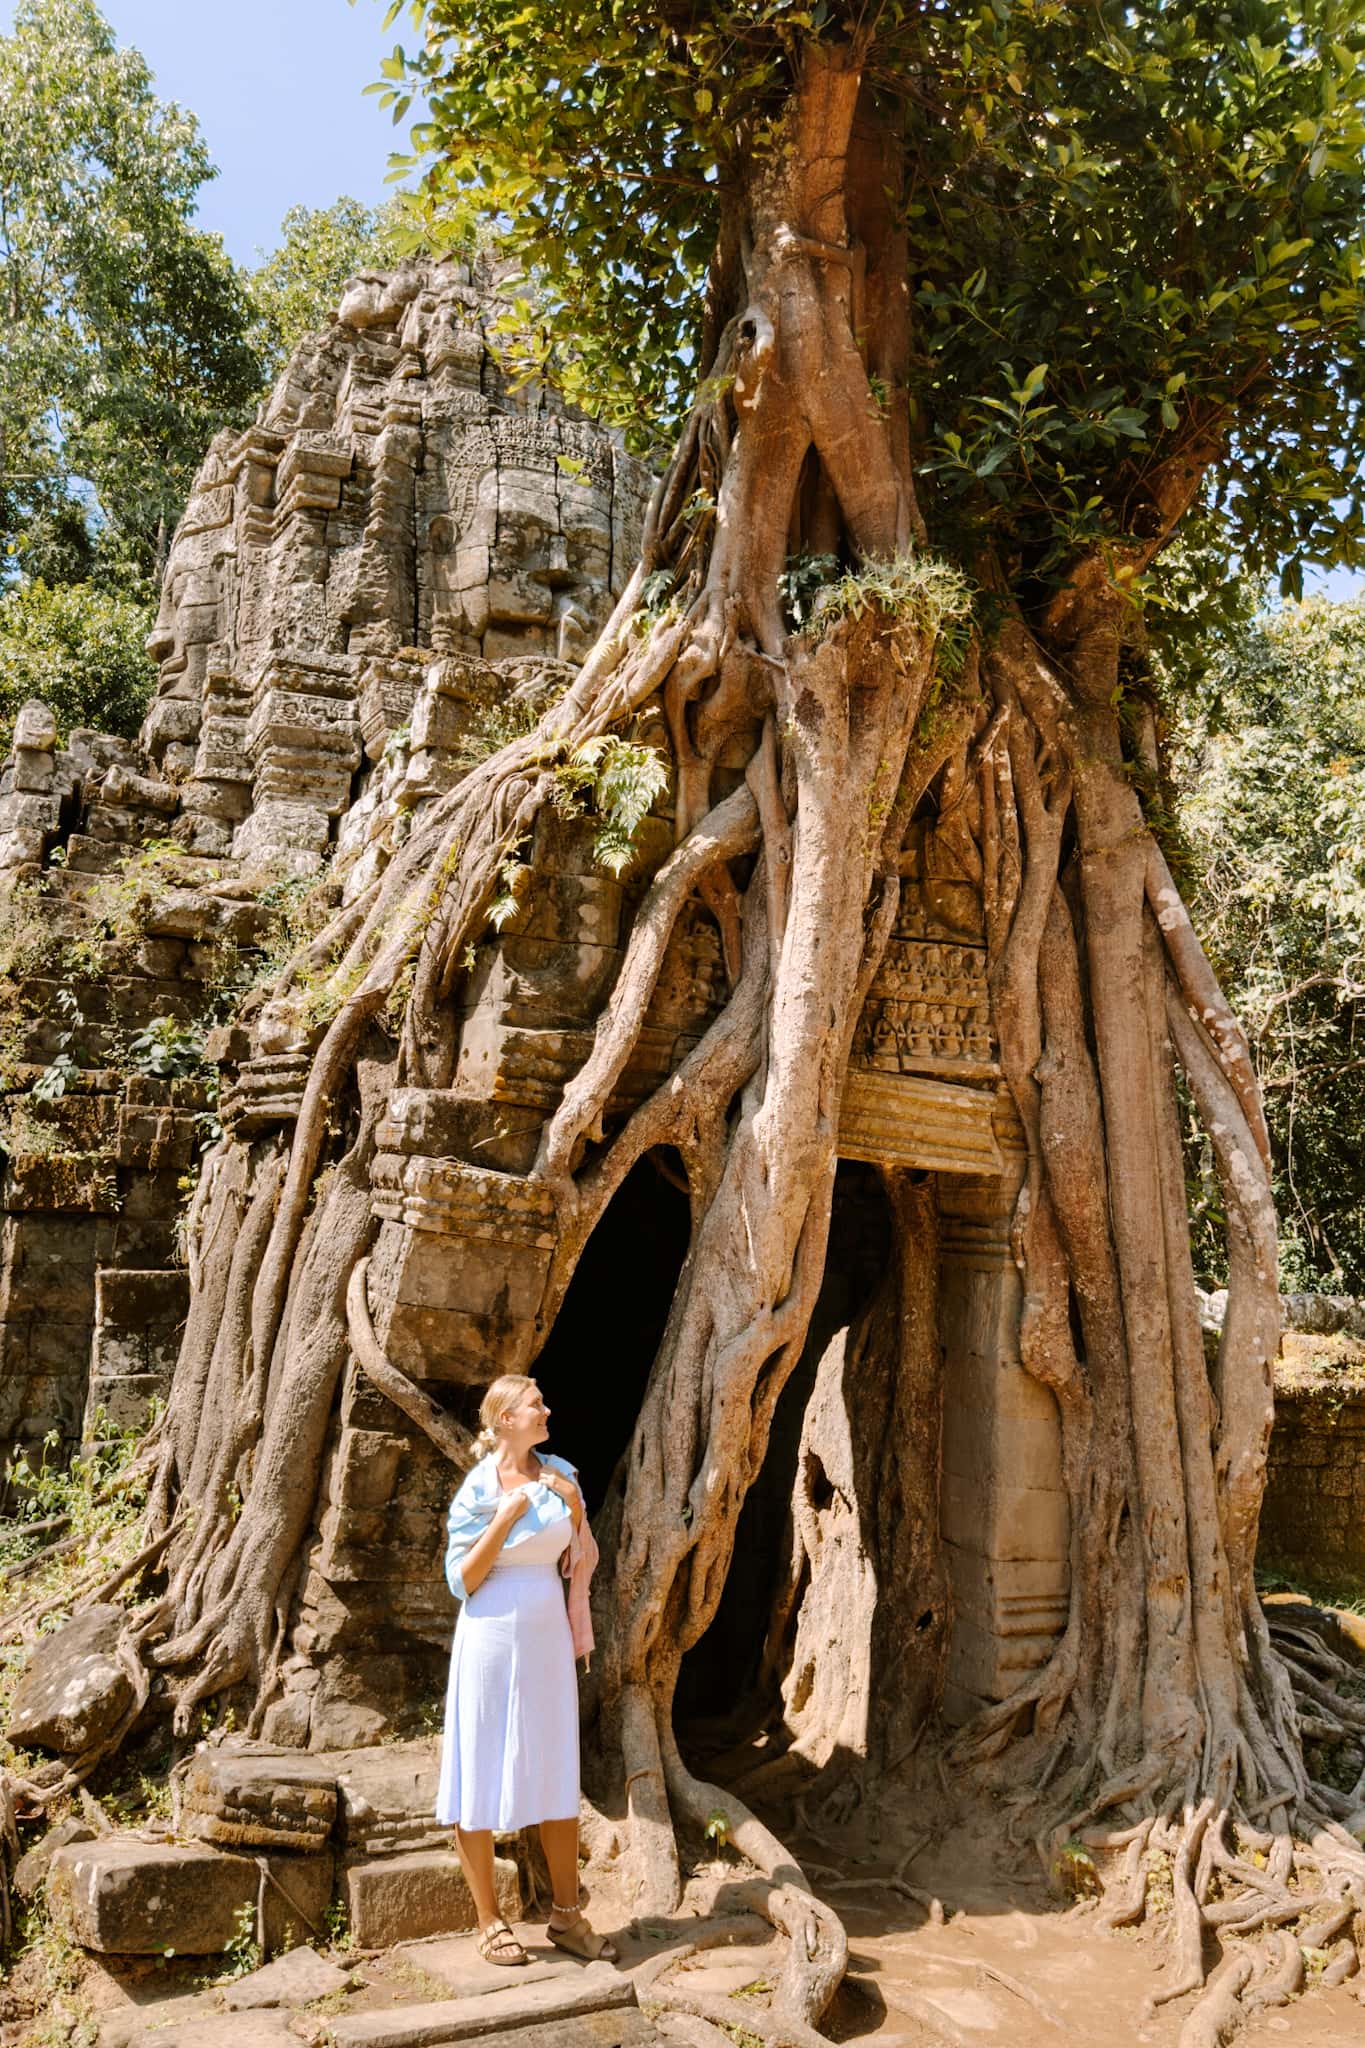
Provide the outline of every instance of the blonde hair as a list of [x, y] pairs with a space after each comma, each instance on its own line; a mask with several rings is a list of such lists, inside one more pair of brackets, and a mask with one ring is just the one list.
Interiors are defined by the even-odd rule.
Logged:
[[479, 1415], [481, 1428], [476, 1438], [476, 1447], [481, 1454], [486, 1454], [495, 1448], [497, 1440], [496, 1426], [504, 1416], [516, 1407], [527, 1390], [537, 1385], [533, 1377], [523, 1374], [505, 1374], [494, 1380], [487, 1389], [480, 1404]]

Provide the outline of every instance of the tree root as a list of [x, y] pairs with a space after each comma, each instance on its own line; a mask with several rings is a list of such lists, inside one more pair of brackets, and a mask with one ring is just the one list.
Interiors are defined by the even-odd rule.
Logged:
[[684, 1986], [661, 1980], [652, 1986], [641, 2002], [647, 2012], [651, 2007], [683, 2013], [706, 2021], [734, 2039], [733, 2029], [743, 2029], [760, 2040], [766, 2048], [830, 2048], [825, 2036], [791, 2015], [752, 2000], [690, 1990]]
[[805, 1876], [781, 1842], [734, 1796], [693, 1777], [683, 1764], [671, 1735], [662, 1747], [668, 1792], [679, 1816], [702, 1828], [715, 1811], [725, 1812], [729, 1839], [767, 1879], [743, 1886], [740, 1897], [788, 1938], [783, 1976], [774, 1994], [774, 2010], [808, 2026], [822, 2018], [847, 1968], [847, 1937], [840, 1919], [814, 1895]]
[[[1208, 1797], [1177, 1821], [1159, 1816], [1104, 1838], [1099, 1830], [1088, 1831], [1095, 1848], [1124, 1849], [1121, 1869], [1103, 1887], [1112, 1898], [1099, 1915], [1102, 1926], [1131, 1926], [1164, 1910], [1162, 1875], [1170, 1874], [1174, 1977], [1147, 2001], [1147, 2012], [1198, 1992], [1180, 2035], [1181, 2048], [1214, 2048], [1230, 2039], [1252, 2013], [1291, 2002], [1304, 1989], [1306, 1960], [1331, 1949], [1332, 1983], [1343, 1983], [1360, 1971], [1359, 1930], [1365, 1926], [1365, 1856], [1344, 1830], [1305, 1829], [1297, 1839], [1284, 1821], [1270, 1836], [1258, 1831], [1235, 1809], [1217, 1809]], [[1215, 1944], [1222, 1950], [1211, 1973], [1205, 1957]]]
[[401, 1411], [408, 1416], [458, 1469], [470, 1464], [474, 1438], [452, 1421], [445, 1411], [402, 1371], [392, 1365], [377, 1340], [369, 1310], [367, 1291], [369, 1255], [360, 1260], [350, 1275], [346, 1292], [347, 1326], [356, 1361], [375, 1386]]

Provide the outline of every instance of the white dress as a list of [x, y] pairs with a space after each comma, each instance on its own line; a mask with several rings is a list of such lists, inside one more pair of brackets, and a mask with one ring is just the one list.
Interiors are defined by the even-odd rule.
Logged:
[[[530, 1502], [483, 1582], [462, 1603], [455, 1630], [447, 1695], [436, 1816], [440, 1824], [508, 1832], [545, 1819], [576, 1819], [579, 1811], [579, 1732], [576, 1676], [560, 1561], [571, 1540], [572, 1521], [566, 1504], [544, 1483], [529, 1487]], [[452, 1529], [466, 1488], [452, 1510]]]

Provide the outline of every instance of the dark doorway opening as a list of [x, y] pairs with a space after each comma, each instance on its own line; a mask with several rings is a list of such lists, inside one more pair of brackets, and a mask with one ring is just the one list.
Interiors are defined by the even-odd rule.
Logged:
[[686, 1752], [689, 1734], [706, 1750], [708, 1729], [736, 1736], [774, 1724], [781, 1706], [776, 1673], [764, 1670], [764, 1650], [791, 1548], [790, 1508], [804, 1418], [821, 1358], [836, 1332], [854, 1322], [869, 1305], [886, 1271], [891, 1249], [892, 1218], [878, 1175], [871, 1166], [841, 1160], [837, 1172], [824, 1274], [803, 1353], [777, 1403], [765, 1462], [740, 1511], [734, 1556], [717, 1611], [705, 1634], [682, 1661], [674, 1716]]
[[615, 1467], [634, 1430], [653, 1359], [660, 1343], [689, 1241], [691, 1209], [686, 1195], [648, 1155], [630, 1171], [585, 1247], [549, 1337], [532, 1371], [552, 1412], [549, 1447], [577, 1466], [590, 1518], [600, 1509]]

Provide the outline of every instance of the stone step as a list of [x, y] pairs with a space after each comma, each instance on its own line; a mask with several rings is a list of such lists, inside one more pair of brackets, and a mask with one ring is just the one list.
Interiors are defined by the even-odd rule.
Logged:
[[[344, 1878], [348, 1923], [354, 1941], [362, 1948], [385, 1948], [401, 1942], [474, 1929], [478, 1918], [459, 1862], [448, 1845], [443, 1848], [382, 1856], [346, 1866]], [[499, 1855], [494, 1860], [495, 1891], [499, 1912], [507, 1919], [519, 1919], [522, 1906], [516, 1862]]]
[[626, 2008], [535, 2024], [496, 2034], [499, 2048], [664, 2048], [667, 2037], [635, 2008]]
[[[524, 1987], [513, 1984], [496, 1992], [374, 2012], [338, 2015], [329, 2022], [334, 2048], [445, 2048], [445, 2044], [531, 2030], [556, 2048], [566, 2048], [565, 2022], [601, 2014], [614, 2016], [606, 2040], [620, 2027], [617, 2048], [656, 2038], [652, 2031], [632, 2036], [615, 2016], [636, 2007], [635, 1984], [607, 1962], [584, 1965], [574, 1978], [534, 1982]], [[599, 2048], [601, 2035], [592, 2040], [592, 2048]]]
[[102, 2027], [99, 2037], [99, 2048], [299, 2048], [300, 2036], [292, 2030], [289, 2014], [281, 2011], [254, 2012], [247, 2023], [235, 2012], [166, 2022], [164, 2015], [158, 2020], [156, 2007], [149, 2007], [135, 2030], [115, 2032]]
[[[352, 1988], [353, 1973], [331, 1962], [313, 1949], [299, 1946], [243, 1977], [193, 1994], [152, 2000], [147, 2004], [127, 2007], [102, 2021], [97, 2048], [164, 2048], [167, 2042], [224, 2039], [234, 2048], [248, 2048], [248, 2043], [276, 2038], [278, 2025], [311, 2002]], [[225, 2017], [249, 2012], [250, 2020], [237, 2019], [235, 2037], [225, 2032]]]
[[509, 1982], [521, 1987], [550, 1980], [577, 1981], [582, 1977], [583, 1962], [549, 1946], [543, 1928], [513, 1925], [515, 1931], [532, 1956], [530, 1963], [513, 1971], [483, 1960], [470, 1933], [405, 1942], [392, 1951], [392, 1960], [403, 1970], [416, 1970], [423, 1979], [436, 1980], [454, 1998], [488, 1995], [508, 1988]]
[[222, 1954], [254, 1919], [262, 1862], [269, 1874], [264, 1893], [264, 1943], [269, 1953], [315, 1939], [323, 1927], [331, 1897], [333, 1864], [330, 1850], [301, 1856], [279, 1851], [250, 1854], [227, 1854], [203, 1844], [111, 1835], [90, 1843], [66, 1846], [53, 1857], [46, 1895], [54, 1920], [79, 1944], [98, 1953], [119, 1955]]

